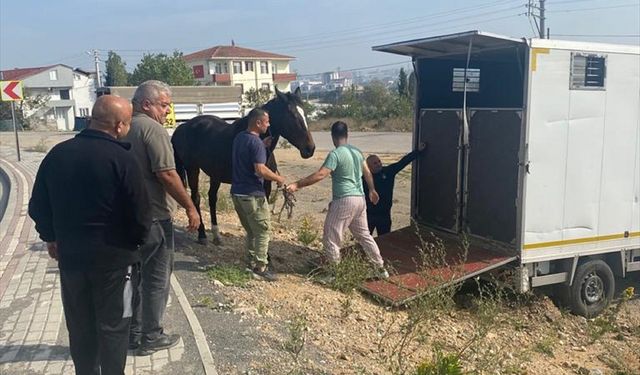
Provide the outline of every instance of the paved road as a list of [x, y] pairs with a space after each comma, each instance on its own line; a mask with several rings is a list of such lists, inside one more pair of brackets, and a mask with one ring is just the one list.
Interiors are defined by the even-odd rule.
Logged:
[[[349, 142], [353, 145], [359, 148], [365, 153], [405, 153], [411, 151], [412, 147], [412, 133], [388, 132], [354, 132], [349, 134]], [[318, 150], [328, 151], [334, 148], [329, 132], [312, 132]]]
[[[406, 153], [412, 149], [412, 133], [386, 132], [354, 132], [350, 134], [350, 143], [359, 148], [366, 153]], [[71, 138], [76, 134], [72, 132], [22, 132], [20, 135], [21, 149], [32, 149], [42, 142], [46, 142], [49, 147], [64, 140]], [[333, 146], [329, 132], [312, 132], [318, 150], [327, 151], [333, 149]], [[13, 133], [9, 132], [0, 132], [0, 144], [11, 148], [15, 148]]]
[[[22, 162], [18, 163], [14, 148], [4, 143], [4, 136], [0, 145], [0, 168], [5, 172], [0, 177], [3, 181], [0, 195], [10, 194], [4, 213], [0, 219], [0, 374], [73, 374], [73, 365], [69, 357], [68, 338], [60, 296], [59, 276], [56, 262], [49, 258], [43, 244], [38, 238], [33, 222], [27, 217], [27, 205], [37, 168], [45, 154], [24, 150]], [[172, 281], [173, 292], [165, 315], [165, 327], [169, 332], [181, 334], [183, 340], [176, 347], [158, 352], [146, 357], [128, 356], [126, 374], [205, 374], [204, 361], [197, 349], [203, 341], [195, 335], [191, 320], [193, 314], [176, 279]], [[215, 374], [215, 369], [208, 360], [210, 371], [206, 374]], [[60, 134], [52, 134], [53, 138], [60, 142]], [[6, 189], [7, 179], [12, 189]], [[37, 140], [43, 133], [36, 133]], [[31, 133], [26, 140], [35, 136]], [[73, 136], [67, 133], [63, 138]]]

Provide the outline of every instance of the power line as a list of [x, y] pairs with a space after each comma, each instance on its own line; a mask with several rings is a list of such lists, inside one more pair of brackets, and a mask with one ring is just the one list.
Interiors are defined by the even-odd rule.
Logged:
[[[328, 40], [325, 38], [320, 42], [314, 44], [314, 46], [349, 40], [353, 40], [357, 38], [369, 38], [373, 36], [377, 37], [382, 35], [386, 36], [390, 34], [406, 31], [420, 29], [425, 29], [424, 25], [380, 30], [379, 32], [373, 33], [369, 33], [366, 35], [358, 36], [350, 35]], [[466, 20], [473, 18], [478, 18], [499, 13], [502, 13], [523, 7], [523, 5], [519, 5], [503, 9], [486, 12], [468, 16], [462, 16], [430, 23], [429, 26], [444, 24], [451, 24], [452, 22]], [[277, 48], [284, 50], [297, 47], [307, 47], [310, 43], [302, 43], [304, 44], [296, 43], [298, 44], [270, 45], [265, 46], [272, 49]]]
[[314, 39], [324, 39], [328, 36], [337, 35], [342, 35], [346, 33], [353, 33], [362, 31], [366, 31], [382, 29], [387, 29], [387, 26], [404, 25], [412, 23], [420, 22], [434, 18], [439, 18], [450, 15], [457, 15], [474, 11], [479, 9], [490, 8], [495, 6], [504, 5], [515, 2], [521, 2], [521, 0], [502, 0], [488, 3], [480, 4], [470, 7], [462, 8], [430, 14], [425, 16], [415, 17], [407, 19], [379, 24], [339, 30], [325, 33], [319, 33], [309, 34], [305, 36], [284, 39], [260, 41], [254, 41], [253, 44], [261, 45], [264, 44], [270, 45], [269, 44], [274, 42], [279, 43], [283, 42], [287, 43], [291, 41], [293, 42]]
[[[411, 63], [407, 61], [403, 62], [401, 62], [382, 64], [362, 67], [345, 69], [340, 69], [340, 72], [352, 72], [372, 69], [376, 68], [392, 66], [399, 65], [407, 65]], [[326, 72], [319, 72], [321, 73], [316, 73], [298, 74], [298, 76], [312, 76], [319, 75]]]
[[[486, 18], [464, 23], [456, 23], [453, 21], [460, 21], [508, 11], [522, 7], [524, 5], [521, 5], [497, 11], [487, 12], [476, 15], [464, 17], [459, 17], [447, 20], [443, 20], [438, 22], [430, 23], [426, 30], [424, 26], [404, 28], [376, 33], [370, 33], [367, 35], [355, 36], [351, 35], [347, 37], [338, 38], [314, 43], [295, 44], [286, 46], [282, 45], [278, 46], [265, 46], [265, 49], [276, 49], [285, 50], [287, 53], [330, 48], [340, 46], [359, 44], [365, 42], [380, 42], [380, 36], [398, 38], [409, 37], [414, 36], [418, 33], [430, 32], [447, 29], [454, 29], [463, 26], [479, 24], [518, 16], [520, 14], [511, 14], [500, 17]], [[445, 24], [448, 26], [436, 28], [430, 26]], [[125, 53], [124, 56], [139, 56], [142, 54], [131, 54]], [[399, 34], [405, 31], [411, 30], [415, 32]], [[117, 52], [118, 50], [111, 49]], [[142, 52], [147, 54], [147, 51]]]
[[81, 57], [85, 58], [85, 53], [84, 52], [80, 53], [79, 53], [54, 60], [50, 60], [50, 62], [48, 62], [38, 65], [44, 66], [64, 62], [62, 61], [74, 60], [74, 61]]
[[[492, 18], [468, 23], [441, 27], [439, 28], [429, 29], [418, 32], [423, 35], [418, 35], [416, 32], [408, 34], [397, 35], [392, 38], [397, 39], [399, 38], [406, 39], [414, 38], [424, 36], [424, 32], [431, 32], [443, 30], [454, 29], [461, 27], [461, 26], [476, 25], [489, 22], [511, 18], [519, 16], [519, 14], [513, 14], [505, 16]], [[345, 46], [363, 43], [366, 42], [375, 42], [380, 44], [384, 44], [380, 38], [376, 35], [356, 42], [347, 41], [343, 43], [336, 43], [326, 46], [313, 46], [305, 48], [301, 48], [290, 50], [300, 52], [334, 47], [339, 46]]]
[[554, 34], [554, 36], [573, 37], [601, 37], [622, 38], [640, 38], [640, 34]]
[[[289, 44], [312, 40], [324, 40], [335, 35], [340, 35], [351, 34], [363, 31], [378, 30], [384, 30], [390, 28], [387, 26], [401, 25], [403, 26], [412, 23], [420, 22], [434, 18], [440, 18], [450, 15], [459, 15], [477, 10], [499, 6], [522, 1], [523, 0], [499, 0], [476, 5], [471, 7], [461, 8], [429, 14], [425, 16], [415, 17], [380, 24], [363, 26], [360, 27], [337, 30], [329, 32], [309, 34], [290, 38], [282, 38], [250, 42], [251, 45], [261, 45], [262, 48]], [[120, 50], [110, 49], [114, 51], [141, 52], [157, 52], [170, 50], [167, 48], [159, 48], [157, 49], [134, 49]], [[184, 47], [184, 49], [199, 49], [211, 47], [212, 46], [196, 46]]]
[[640, 7], [640, 3], [628, 3], [630, 4], [625, 4], [614, 6], [597, 7], [587, 8], [572, 9], [560, 10], [551, 10], [547, 12], [551, 13], [569, 13], [587, 11], [597, 10], [610, 9], [626, 8], [633, 7]]
[[[521, 0], [503, 0], [482, 4], [467, 8], [462, 8], [444, 12], [434, 13], [434, 14], [381, 24], [365, 26], [357, 28], [346, 29], [326, 33], [314, 34], [300, 37], [261, 41], [250, 43], [253, 45], [261, 45], [261, 48], [274, 50], [301, 47], [306, 47], [315, 40], [325, 44], [347, 39], [354, 40], [354, 35], [366, 31], [368, 32], [367, 37], [371, 36], [371, 31], [377, 31], [377, 34], [384, 34], [390, 32], [399, 32], [423, 27], [422, 25], [409, 27], [398, 27], [435, 18], [442, 18], [448, 15], [453, 15], [458, 16], [447, 20], [442, 20], [435, 23], [430, 23], [430, 25], [448, 23], [453, 21], [479, 17], [486, 15], [490, 15], [519, 8], [523, 5], [513, 6], [508, 8], [495, 10], [478, 14], [465, 16], [460, 16], [461, 13], [469, 12], [479, 9], [489, 8], [516, 2], [521, 2]], [[111, 50], [115, 52], [145, 52], [149, 53], [166, 51], [170, 49], [110, 49], [106, 48], [103, 50]], [[327, 39], [335, 35], [340, 37], [331, 39]]]
[[548, 3], [553, 5], [556, 4], [575, 3], [582, 3], [596, 1], [604, 1], [602, 0], [564, 0], [560, 1], [551, 1]]

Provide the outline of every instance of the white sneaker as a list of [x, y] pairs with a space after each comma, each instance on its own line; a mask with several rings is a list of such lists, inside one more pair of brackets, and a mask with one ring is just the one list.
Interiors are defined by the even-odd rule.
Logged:
[[390, 276], [387, 270], [383, 268], [379, 268], [379, 269], [373, 271], [372, 274], [373, 272], [372, 278], [379, 279], [388, 279]]

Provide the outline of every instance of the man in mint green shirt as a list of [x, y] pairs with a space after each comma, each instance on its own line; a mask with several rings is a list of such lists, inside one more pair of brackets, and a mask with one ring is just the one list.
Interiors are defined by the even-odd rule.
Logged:
[[332, 125], [331, 132], [333, 143], [336, 148], [329, 153], [322, 166], [318, 171], [288, 186], [287, 190], [294, 192], [303, 187], [314, 184], [324, 179], [330, 174], [332, 178], [332, 198], [324, 224], [323, 237], [323, 243], [326, 257], [329, 262], [340, 263], [340, 249], [345, 229], [349, 228], [354, 237], [361, 246], [371, 261], [376, 267], [378, 276], [384, 278], [389, 276], [386, 270], [377, 245], [368, 229], [366, 213], [366, 204], [362, 182], [363, 176], [369, 188], [369, 198], [375, 205], [379, 198], [374, 186], [372, 175], [360, 150], [353, 146], [348, 144], [348, 127], [344, 122], [338, 121]]

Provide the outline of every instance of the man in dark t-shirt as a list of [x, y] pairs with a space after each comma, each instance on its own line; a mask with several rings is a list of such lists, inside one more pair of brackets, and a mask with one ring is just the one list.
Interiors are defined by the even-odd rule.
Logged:
[[373, 176], [374, 185], [379, 195], [379, 200], [377, 204], [373, 204], [368, 198], [368, 187], [363, 183], [367, 206], [367, 218], [369, 230], [372, 235], [376, 229], [378, 236], [390, 232], [391, 226], [391, 215], [390, 213], [393, 202], [393, 193], [396, 175], [423, 152], [426, 147], [426, 144], [421, 144], [418, 150], [410, 152], [397, 162], [384, 167], [380, 159], [377, 155], [369, 155], [366, 160], [368, 166]]
[[268, 281], [276, 281], [277, 277], [268, 267], [268, 248], [270, 237], [270, 212], [263, 185], [264, 179], [275, 181], [279, 186], [284, 184], [284, 178], [270, 170], [266, 165], [267, 157], [266, 147], [260, 138], [260, 134], [265, 134], [269, 126], [269, 113], [259, 108], [255, 108], [248, 115], [248, 129], [238, 134], [234, 139], [232, 150], [232, 180], [231, 193], [234, 206], [242, 225], [247, 232], [246, 241], [248, 264], [253, 273]]

